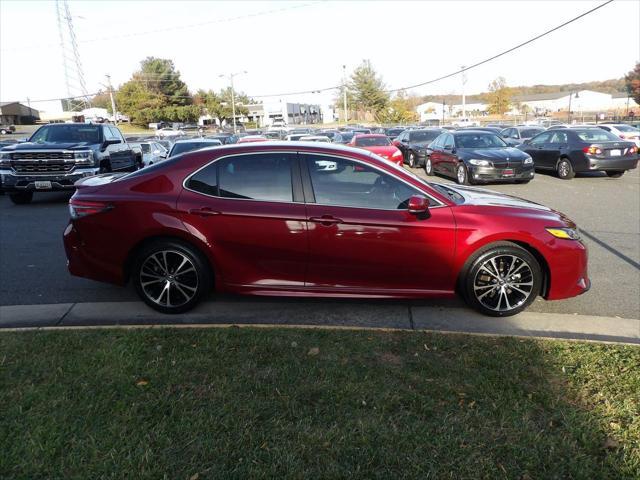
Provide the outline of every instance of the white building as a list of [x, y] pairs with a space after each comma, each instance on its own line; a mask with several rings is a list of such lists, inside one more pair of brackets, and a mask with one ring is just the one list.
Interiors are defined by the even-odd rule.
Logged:
[[[271, 126], [275, 120], [283, 120], [289, 125], [323, 123], [323, 114], [320, 106], [316, 104], [296, 103], [285, 102], [282, 99], [258, 104], [245, 105], [248, 111], [246, 115], [241, 116], [237, 114], [237, 120], [242, 123], [249, 122], [253, 122], [259, 127]], [[204, 115], [199, 118], [198, 123], [202, 125], [217, 123], [210, 115]]]

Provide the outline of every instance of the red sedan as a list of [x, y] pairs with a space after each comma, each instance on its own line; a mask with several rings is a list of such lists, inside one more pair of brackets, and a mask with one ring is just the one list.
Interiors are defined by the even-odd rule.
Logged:
[[403, 166], [403, 161], [402, 152], [397, 147], [393, 145], [390, 139], [386, 135], [380, 134], [359, 134], [354, 136], [348, 145], [352, 147], [361, 148], [369, 151], [375, 154], [400, 166]]
[[334, 145], [287, 142], [270, 142], [195, 150], [130, 174], [105, 174], [81, 180], [70, 202], [71, 220], [63, 235], [71, 274], [118, 284], [132, 281], [144, 302], [163, 313], [187, 312], [212, 290], [265, 295], [411, 298], [462, 295], [473, 308], [492, 316], [508, 316], [523, 310], [539, 295], [551, 300], [576, 296], [588, 290], [587, 252], [572, 221], [549, 208], [525, 200], [475, 188], [429, 183], [371, 153]]

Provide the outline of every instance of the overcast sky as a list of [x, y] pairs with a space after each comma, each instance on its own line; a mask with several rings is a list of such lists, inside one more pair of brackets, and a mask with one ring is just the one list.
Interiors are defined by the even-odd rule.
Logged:
[[[298, 1], [271, 2], [69, 1], [89, 94], [100, 90], [108, 72], [116, 88], [128, 79], [147, 55], [172, 59], [191, 90], [226, 87], [220, 74], [247, 70], [247, 74], [236, 77], [236, 89], [253, 96], [330, 87], [341, 82], [342, 64], [350, 71], [364, 59], [369, 59], [391, 89], [426, 81], [483, 59], [534, 36], [604, 2], [600, 1], [439, 1], [409, 2], [358, 1], [348, 2]], [[607, 79], [623, 76], [640, 57], [640, 0], [618, 0], [561, 30], [490, 63], [468, 72], [467, 93], [484, 91], [491, 80], [503, 75], [509, 85], [553, 84]], [[60, 46], [55, 1], [0, 1], [0, 101], [57, 98], [67, 96]], [[461, 93], [460, 76], [413, 90], [419, 94]], [[287, 97], [292, 101], [325, 101], [335, 96], [331, 93]], [[51, 105], [32, 103], [35, 108], [50, 109]]]

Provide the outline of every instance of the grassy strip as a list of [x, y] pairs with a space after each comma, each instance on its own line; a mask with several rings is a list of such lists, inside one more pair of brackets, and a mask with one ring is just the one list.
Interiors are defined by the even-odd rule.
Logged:
[[635, 347], [408, 332], [372, 332], [242, 329], [233, 328], [222, 330], [177, 330], [26, 332], [0, 334], [0, 478], [165, 478], [176, 479], [235, 478], [518, 478], [638, 478], [640, 474], [640, 349]]

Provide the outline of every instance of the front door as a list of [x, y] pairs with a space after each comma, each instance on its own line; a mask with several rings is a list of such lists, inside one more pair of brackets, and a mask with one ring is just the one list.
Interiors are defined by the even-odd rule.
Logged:
[[549, 143], [551, 135], [554, 131], [548, 131], [534, 137], [526, 144], [521, 148], [533, 158], [535, 169], [547, 169], [549, 162], [548, 158], [550, 154], [549, 149]]
[[378, 294], [383, 295], [393, 289], [395, 293], [430, 292], [450, 292], [455, 282], [452, 272], [452, 265], [455, 243], [454, 219], [450, 209], [434, 200], [430, 218], [419, 218], [407, 212], [407, 201], [412, 195], [425, 193], [386, 173], [355, 160], [323, 155], [307, 154], [301, 156], [302, 173], [311, 193], [305, 192], [309, 225], [309, 259], [306, 284], [309, 289], [341, 291], [348, 293]]
[[183, 212], [184, 222], [190, 230], [209, 246], [215, 261], [214, 268], [225, 284], [234, 286], [277, 287], [303, 287], [308, 250], [305, 206], [303, 200], [298, 166], [295, 153], [265, 152], [224, 157], [198, 171], [188, 179], [178, 202], [178, 208]]

